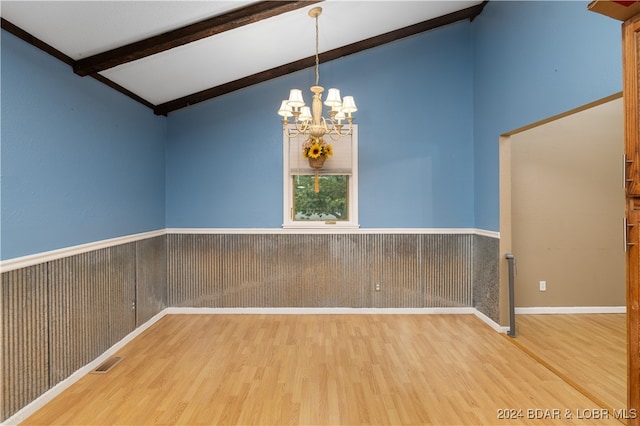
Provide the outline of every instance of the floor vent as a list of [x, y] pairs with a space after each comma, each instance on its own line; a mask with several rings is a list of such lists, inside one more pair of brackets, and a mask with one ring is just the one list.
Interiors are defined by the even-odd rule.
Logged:
[[101, 364], [95, 369], [91, 373], [103, 374], [107, 373], [121, 361], [125, 358], [123, 357], [119, 357], [115, 356], [117, 357], [112, 357], [107, 360]]

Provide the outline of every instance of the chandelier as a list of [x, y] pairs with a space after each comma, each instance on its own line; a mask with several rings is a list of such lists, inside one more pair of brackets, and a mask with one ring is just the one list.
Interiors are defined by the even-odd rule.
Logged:
[[[324, 104], [330, 108], [326, 119], [322, 114], [322, 93], [324, 89], [319, 83], [318, 24], [318, 18], [322, 12], [322, 8], [316, 7], [308, 12], [309, 16], [315, 19], [315, 85], [310, 88], [313, 94], [312, 107], [306, 106], [300, 89], [291, 89], [288, 101], [284, 99], [277, 113], [283, 117], [283, 130], [290, 138], [303, 135], [319, 139], [326, 135], [335, 140], [352, 133], [352, 113], [358, 111], [353, 96], [344, 96], [341, 100], [339, 88], [330, 88]], [[294, 128], [290, 128], [288, 124], [294, 124]], [[348, 123], [346, 129], [343, 120]], [[293, 116], [293, 123], [288, 119]]]

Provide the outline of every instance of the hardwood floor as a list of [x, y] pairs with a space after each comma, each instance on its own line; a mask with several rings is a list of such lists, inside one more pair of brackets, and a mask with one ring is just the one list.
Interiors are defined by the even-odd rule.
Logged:
[[516, 319], [517, 329], [516, 341], [524, 348], [532, 353], [551, 368], [583, 390], [608, 409], [619, 409], [627, 406], [626, 314], [577, 314], [575, 315], [518, 315]]
[[126, 358], [106, 374], [88, 374], [24, 422], [28, 425], [43, 424], [232, 424], [255, 425], [300, 424], [308, 425], [405, 424], [469, 425], [574, 424], [620, 425], [611, 412], [605, 417], [600, 407], [525, 353], [473, 315], [167, 315], [116, 354]]

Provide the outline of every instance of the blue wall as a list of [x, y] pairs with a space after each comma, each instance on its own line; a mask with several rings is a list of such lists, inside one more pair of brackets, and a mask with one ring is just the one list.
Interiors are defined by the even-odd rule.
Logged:
[[[282, 129], [276, 111], [291, 86], [307, 90], [314, 80], [312, 68], [232, 93], [170, 114], [169, 118], [155, 117], [151, 111], [90, 78], [76, 77], [68, 66], [4, 32], [2, 36], [2, 102], [0, 260], [165, 227], [279, 227], [282, 222]], [[340, 87], [343, 94], [354, 94], [359, 106], [360, 225], [365, 228], [422, 227], [499, 229], [498, 170], [498, 138], [500, 134], [621, 91], [620, 22], [586, 11], [586, 2], [549, 2], [491, 1], [474, 23], [462, 22], [321, 65], [320, 84]]]
[[[356, 114], [356, 122], [359, 126], [359, 199], [360, 223], [363, 228], [424, 227], [473, 227], [473, 148], [472, 144], [473, 58], [472, 27], [468, 21], [449, 26], [321, 65], [319, 83], [326, 88], [336, 86], [345, 94], [353, 94], [360, 109]], [[308, 87], [314, 83], [314, 73], [310, 69], [249, 88], [173, 113], [169, 117], [167, 159], [167, 227], [280, 227], [282, 223], [282, 132], [277, 109], [292, 87], [302, 88], [309, 103]]]
[[475, 224], [479, 229], [499, 230], [499, 183], [498, 150], [499, 135], [622, 91], [621, 22], [587, 10], [587, 1], [493, 1], [488, 3], [483, 12], [474, 22], [475, 55], [474, 90]]
[[166, 137], [166, 118], [155, 117], [151, 111], [91, 78], [80, 78], [65, 64], [3, 31], [1, 73], [2, 96], [1, 137], [1, 186], [0, 259], [7, 259], [114, 237], [164, 228], [165, 177], [164, 148]]

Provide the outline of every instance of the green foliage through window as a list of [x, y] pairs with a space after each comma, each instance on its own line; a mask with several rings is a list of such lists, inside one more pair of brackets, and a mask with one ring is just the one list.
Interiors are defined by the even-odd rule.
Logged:
[[293, 202], [294, 208], [293, 220], [303, 220], [344, 221], [348, 220], [348, 175], [319, 175], [319, 192], [315, 193], [315, 176], [311, 175], [297, 175], [293, 176], [294, 198]]

